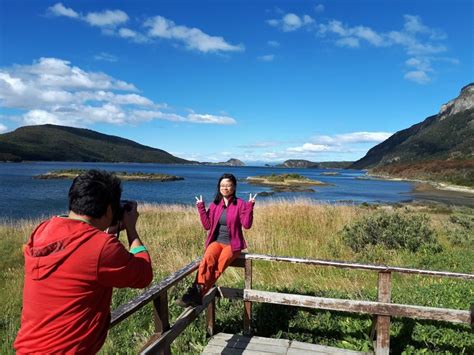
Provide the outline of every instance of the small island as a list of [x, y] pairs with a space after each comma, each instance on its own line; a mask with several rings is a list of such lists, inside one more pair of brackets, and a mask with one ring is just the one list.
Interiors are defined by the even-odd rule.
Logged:
[[337, 176], [341, 174], [338, 172], [333, 171], [331, 172], [323, 172], [319, 175], [326, 176]]
[[329, 184], [316, 180], [310, 179], [299, 174], [271, 174], [273, 175], [261, 176], [247, 177], [246, 181], [251, 184], [262, 186], [267, 186], [271, 187], [274, 192], [316, 192], [308, 186], [325, 186]]
[[[185, 179], [182, 177], [166, 174], [158, 173], [128, 172], [123, 171], [121, 172], [110, 172], [119, 178], [124, 181], [154, 181], [163, 182], [183, 180]], [[73, 179], [80, 174], [88, 170], [78, 169], [67, 169], [65, 170], [57, 170], [36, 176], [34, 177], [37, 179]]]

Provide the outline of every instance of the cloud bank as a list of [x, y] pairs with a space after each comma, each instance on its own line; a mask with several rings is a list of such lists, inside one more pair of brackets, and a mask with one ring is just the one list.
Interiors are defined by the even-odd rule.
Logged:
[[178, 122], [225, 125], [235, 124], [237, 120], [228, 116], [197, 113], [193, 112], [186, 115], [165, 111], [169, 107], [165, 104], [158, 104], [146, 97], [141, 95], [133, 84], [112, 77], [104, 73], [98, 72], [89, 72], [73, 65], [68, 61], [56, 58], [41, 58], [30, 65], [17, 65], [7, 68], [0, 69], [0, 106], [7, 108], [23, 111], [21, 115], [11, 116], [3, 116], [27, 125], [48, 123], [84, 127], [95, 123], [124, 124], [135, 124], [156, 119]]
[[[183, 45], [185, 49], [205, 53], [216, 53], [237, 52], [244, 51], [245, 47], [241, 44], [235, 45], [228, 42], [222, 37], [210, 35], [198, 28], [175, 24], [175, 22], [162, 16], [158, 16], [147, 18], [140, 23], [131, 23], [129, 16], [123, 10], [105, 10], [101, 12], [91, 12], [83, 15], [71, 8], [67, 8], [61, 3], [58, 3], [48, 8], [47, 13], [53, 17], [65, 17], [84, 22], [91, 26], [100, 28], [104, 34], [114, 36], [139, 43], [152, 43], [158, 39]], [[141, 32], [143, 27], [147, 31]], [[126, 28], [124, 24], [128, 24]]]
[[[403, 15], [403, 25], [401, 29], [381, 32], [370, 27], [361, 25], [353, 26], [344, 23], [336, 19], [318, 22], [308, 15], [299, 15], [292, 13], [283, 13], [279, 19], [271, 19], [266, 21], [267, 24], [284, 32], [295, 32], [304, 28], [314, 33], [316, 38], [323, 38], [332, 42], [335, 46], [354, 49], [370, 46], [378, 48], [399, 47], [404, 51], [408, 58], [405, 63], [404, 79], [420, 84], [427, 84], [431, 82], [436, 72], [432, 63], [443, 61], [453, 65], [458, 63], [457, 59], [440, 57], [439, 55], [448, 51], [447, 46], [442, 42], [447, 39], [447, 35], [441, 30], [429, 27], [423, 23], [421, 17], [409, 14]], [[324, 11], [324, 6], [319, 5], [314, 8], [316, 13]]]

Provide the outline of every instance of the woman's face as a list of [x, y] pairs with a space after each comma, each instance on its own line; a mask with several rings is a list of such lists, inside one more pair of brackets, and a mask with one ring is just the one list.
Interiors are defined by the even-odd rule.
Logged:
[[233, 195], [234, 191], [235, 191], [235, 187], [233, 183], [230, 179], [222, 179], [220, 183], [219, 189], [222, 196], [227, 198]]

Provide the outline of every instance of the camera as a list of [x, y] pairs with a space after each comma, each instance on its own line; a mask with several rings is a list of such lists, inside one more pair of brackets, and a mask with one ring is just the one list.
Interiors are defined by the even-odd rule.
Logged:
[[129, 212], [132, 210], [133, 204], [132, 206], [132, 201], [124, 200], [120, 200], [120, 203], [118, 209], [115, 214], [112, 225], [113, 224], [116, 224], [120, 221], [122, 221], [124, 216], [125, 212]]
[[118, 219], [120, 222], [123, 218], [125, 212], [130, 212], [132, 209], [132, 202], [127, 200], [120, 200], [120, 204], [118, 214]]

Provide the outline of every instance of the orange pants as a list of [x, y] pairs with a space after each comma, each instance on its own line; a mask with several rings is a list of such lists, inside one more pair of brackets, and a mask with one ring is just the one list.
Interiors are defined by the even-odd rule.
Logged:
[[204, 295], [214, 284], [219, 277], [230, 264], [240, 255], [240, 251], [233, 252], [230, 245], [223, 244], [216, 242], [212, 242], [207, 248], [199, 267], [197, 277], [197, 283], [203, 286], [201, 290], [201, 294]]

